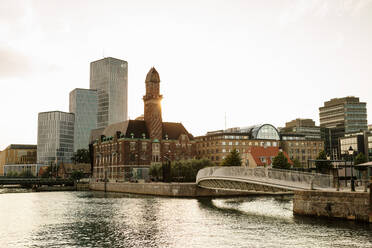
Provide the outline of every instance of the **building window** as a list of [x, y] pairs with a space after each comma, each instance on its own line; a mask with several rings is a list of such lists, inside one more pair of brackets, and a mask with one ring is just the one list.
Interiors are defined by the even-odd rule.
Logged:
[[226, 151], [226, 149], [222, 149], [222, 153], [225, 153]]
[[229, 142], [229, 145], [233, 145], [233, 142]]
[[134, 142], [130, 142], [130, 151], [135, 151], [136, 149], [136, 143]]
[[226, 145], [226, 142], [222, 141], [224, 142], [221, 142], [221, 145]]
[[142, 142], [142, 151], [146, 151], [147, 149], [147, 142]]

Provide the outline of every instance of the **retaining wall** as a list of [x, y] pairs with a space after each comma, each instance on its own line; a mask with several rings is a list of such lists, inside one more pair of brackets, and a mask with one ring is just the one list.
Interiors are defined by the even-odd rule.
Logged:
[[313, 191], [295, 191], [293, 202], [293, 210], [294, 214], [324, 217], [339, 218], [369, 222], [369, 204], [369, 193], [357, 192], [347, 192]]
[[[162, 196], [181, 197], [191, 197], [214, 196], [236, 196], [251, 195], [256, 193], [244, 192], [239, 192], [220, 190], [214, 190], [206, 189], [198, 187], [195, 183], [145, 183], [111, 182], [113, 183], [108, 182], [105, 189], [109, 192], [117, 192], [126, 193], [141, 194]], [[90, 182], [89, 188], [92, 190], [104, 191], [104, 182]]]

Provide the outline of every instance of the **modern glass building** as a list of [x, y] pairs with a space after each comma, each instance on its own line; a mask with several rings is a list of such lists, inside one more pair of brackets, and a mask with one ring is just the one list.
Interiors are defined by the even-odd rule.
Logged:
[[367, 131], [368, 128], [367, 123], [367, 111], [365, 102], [360, 102], [358, 97], [349, 96], [349, 97], [331, 99], [331, 100], [324, 103], [324, 106], [319, 108], [320, 126], [322, 128], [327, 128], [326, 134], [329, 138], [329, 142], [326, 146], [327, 150], [333, 156], [331, 157], [337, 159], [341, 156], [341, 151], [339, 145], [339, 139], [347, 134], [355, 133], [360, 132]]
[[74, 138], [74, 153], [79, 149], [89, 149], [89, 139], [91, 130], [97, 128], [97, 90], [83, 89], [77, 88], [70, 92], [69, 99], [69, 112], [74, 113], [75, 115]]
[[128, 120], [127, 114], [128, 96], [128, 62], [110, 57], [95, 61], [90, 63], [90, 89], [97, 89], [98, 101], [97, 128], [103, 128], [111, 124]]
[[345, 97], [343, 98], [336, 98], [331, 100], [324, 103], [324, 106], [319, 108], [320, 124], [321, 127], [336, 129], [342, 129], [346, 133], [353, 133], [363, 131], [367, 131], [368, 128], [367, 123], [367, 117], [366, 102], [360, 102], [358, 97]]
[[48, 165], [57, 163], [58, 164], [62, 162], [66, 163], [70, 163], [73, 155], [74, 135], [74, 126], [75, 116], [73, 113], [69, 113], [58, 111], [53, 111], [49, 112], [43, 112], [38, 114], [38, 126], [37, 149], [37, 164], [46, 164]]

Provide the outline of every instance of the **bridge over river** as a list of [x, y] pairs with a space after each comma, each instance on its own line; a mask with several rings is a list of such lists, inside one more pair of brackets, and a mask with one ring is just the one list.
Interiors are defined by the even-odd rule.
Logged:
[[311, 189], [318, 190], [330, 190], [333, 185], [333, 176], [329, 175], [314, 173], [310, 173], [290, 170], [286, 170], [267, 168], [250, 168], [237, 166], [231, 167], [208, 167], [203, 169], [198, 172], [196, 180], [197, 185], [202, 188], [213, 189], [217, 189], [252, 192], [280, 192], [300, 190], [307, 190]]

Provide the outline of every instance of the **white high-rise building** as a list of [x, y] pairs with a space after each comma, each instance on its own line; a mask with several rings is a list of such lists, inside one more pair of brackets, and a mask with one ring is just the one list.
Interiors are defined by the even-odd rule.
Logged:
[[97, 128], [97, 90], [83, 89], [77, 88], [70, 92], [69, 97], [69, 112], [74, 113], [75, 115], [74, 141], [74, 153], [79, 149], [89, 149], [89, 139], [91, 130]]
[[90, 67], [90, 89], [94, 89], [97, 90], [98, 101], [97, 124], [97, 128], [103, 128], [111, 124], [124, 121], [128, 119], [128, 67], [128, 62], [110, 57], [108, 57], [97, 61], [91, 62]]
[[74, 123], [75, 117], [73, 113], [69, 113], [58, 111], [53, 111], [49, 112], [43, 112], [38, 114], [38, 126], [37, 149], [37, 163], [50, 165], [52, 163], [70, 163], [73, 155], [74, 135]]

